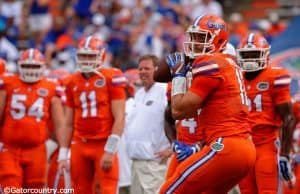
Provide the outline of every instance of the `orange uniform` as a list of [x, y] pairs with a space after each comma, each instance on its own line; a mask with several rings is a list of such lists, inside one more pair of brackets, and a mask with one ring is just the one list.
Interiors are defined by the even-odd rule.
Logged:
[[[195, 117], [178, 121], [176, 121], [176, 137], [178, 141], [191, 145], [197, 143], [198, 143], [203, 140], [203, 138], [202, 131], [198, 130], [199, 127], [198, 122], [198, 115]], [[170, 178], [173, 174], [179, 163], [176, 158], [176, 154], [173, 154], [169, 163], [168, 168], [166, 175], [166, 179]], [[171, 83], [169, 83], [167, 89], [167, 98], [169, 102], [171, 99], [171, 87], [172, 87]], [[199, 115], [200, 111], [198, 111]]]
[[88, 193], [93, 193], [92, 189], [92, 185], [95, 175], [100, 183], [100, 192], [107, 194], [115, 194], [117, 190], [118, 174], [118, 163], [116, 155], [111, 171], [103, 171], [100, 167], [100, 160], [104, 152], [104, 146], [108, 137], [111, 133], [114, 120], [111, 110], [111, 100], [125, 100], [125, 94], [124, 85], [126, 81], [120, 71], [116, 69], [100, 69], [101, 76], [95, 75], [86, 80], [81, 73], [77, 73], [71, 76], [66, 86], [66, 94], [67, 98], [66, 105], [74, 110], [73, 129], [74, 133], [71, 148], [71, 176], [75, 191], [77, 193], [83, 194]]
[[47, 137], [48, 121], [50, 116], [51, 106], [51, 101], [54, 96], [60, 95], [58, 88], [56, 83], [47, 79], [43, 79], [35, 83], [28, 84], [20, 80], [18, 76], [14, 75], [4, 75], [0, 80], [0, 88], [6, 92], [6, 104], [3, 121], [0, 132], [0, 141], [4, 143], [4, 147], [0, 155], [0, 182], [1, 186], [30, 187], [28, 188], [43, 187], [46, 181], [46, 154], [45, 141]]
[[246, 97], [241, 72], [233, 60], [226, 59], [223, 54], [214, 54], [210, 55], [205, 55], [197, 58], [193, 64], [193, 77], [192, 84], [189, 90], [200, 97], [204, 100], [199, 117], [200, 124], [199, 129], [203, 131], [206, 146], [199, 152], [191, 156], [179, 164], [172, 177], [167, 180], [161, 187], [160, 193], [174, 194], [197, 193], [205, 192], [210, 193], [226, 193], [245, 176], [253, 166], [255, 158], [255, 148], [249, 136], [250, 130], [247, 118], [248, 113], [246, 103]]
[[257, 155], [255, 167], [249, 174], [240, 184], [241, 193], [277, 193], [278, 189], [278, 166], [277, 168], [279, 149], [279, 129], [282, 123], [280, 116], [276, 111], [276, 105], [287, 103], [291, 101], [289, 86], [290, 86], [290, 78], [287, 72], [280, 68], [276, 67], [268, 67], [260, 73], [257, 77], [250, 81], [245, 79], [245, 84], [247, 91], [248, 100], [250, 108], [249, 120], [251, 125], [253, 141], [256, 147]]

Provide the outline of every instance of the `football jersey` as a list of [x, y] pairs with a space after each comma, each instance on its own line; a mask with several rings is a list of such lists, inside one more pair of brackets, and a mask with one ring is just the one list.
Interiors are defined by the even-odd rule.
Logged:
[[244, 79], [247, 92], [249, 108], [250, 110], [249, 118], [252, 131], [253, 140], [255, 144], [263, 143], [267, 141], [274, 140], [278, 137], [279, 129], [282, 123], [280, 116], [276, 111], [276, 105], [284, 103], [287, 103], [291, 101], [290, 92], [290, 85], [291, 79], [289, 75], [286, 71], [281, 68], [277, 67], [268, 67], [259, 74], [253, 80], [249, 81]]
[[216, 54], [199, 56], [194, 62], [192, 67], [193, 79], [189, 91], [194, 93], [203, 99], [203, 102], [201, 106], [201, 112], [199, 116], [199, 130], [203, 130], [203, 135], [206, 143], [209, 143], [216, 138], [246, 133], [250, 132], [248, 120], [248, 114], [247, 99], [241, 71], [234, 61], [223, 54], [219, 53]]
[[35, 83], [28, 83], [21, 81], [17, 75], [5, 75], [0, 78], [0, 85], [1, 89], [6, 91], [6, 104], [3, 123], [1, 130], [1, 141], [11, 145], [18, 145], [23, 147], [39, 145], [45, 141], [48, 135], [48, 125], [51, 112], [51, 101], [54, 96], [60, 97], [61, 94], [57, 83], [52, 80], [43, 79]]
[[[176, 139], [180, 141], [187, 144], [194, 144], [199, 142], [203, 140], [203, 136], [202, 132], [199, 127], [198, 116], [200, 114], [200, 110], [198, 110], [196, 115], [194, 117], [176, 121]], [[171, 90], [172, 84], [170, 83], [168, 83], [167, 92], [167, 98], [169, 102], [171, 99]]]
[[111, 100], [125, 100], [125, 89], [126, 78], [122, 75], [121, 71], [113, 68], [109, 69], [101, 69], [100, 72], [103, 76], [95, 75], [87, 79], [83, 77], [83, 74], [79, 72], [74, 74], [69, 77], [66, 87], [66, 106], [73, 108], [74, 112], [73, 126], [74, 132], [74, 137], [92, 139], [100, 139], [107, 138], [111, 133], [114, 120], [111, 110]]

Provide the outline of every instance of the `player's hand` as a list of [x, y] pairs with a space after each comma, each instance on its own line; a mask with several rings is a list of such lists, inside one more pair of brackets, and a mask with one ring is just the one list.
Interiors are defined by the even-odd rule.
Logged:
[[100, 161], [100, 166], [104, 171], [108, 171], [112, 168], [114, 156], [115, 155], [107, 152], [104, 152], [104, 153]]
[[70, 167], [69, 162], [71, 161], [67, 160], [61, 160], [59, 161], [58, 162], [58, 170], [61, 175], [63, 175], [64, 171], [64, 168], [68, 173], [70, 171]]
[[183, 161], [190, 156], [200, 151], [200, 146], [198, 144], [188, 145], [184, 143], [177, 141], [175, 141], [172, 146], [173, 147], [173, 151], [178, 155], [176, 157], [179, 162]]
[[286, 182], [289, 188], [290, 188], [294, 187], [295, 183], [295, 178], [294, 174], [292, 170], [291, 163], [287, 157], [285, 156], [280, 156], [279, 163], [280, 174], [282, 179]]
[[184, 53], [179, 52], [175, 52], [175, 53], [170, 54], [166, 56], [166, 62], [168, 65], [170, 69], [172, 76], [175, 77], [180, 76], [185, 77], [185, 76], [189, 70], [189, 68], [185, 63], [185, 57]]

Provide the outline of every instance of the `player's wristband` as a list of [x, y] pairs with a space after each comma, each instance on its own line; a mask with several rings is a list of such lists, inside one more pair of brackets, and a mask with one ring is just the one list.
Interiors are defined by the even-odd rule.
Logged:
[[61, 147], [59, 150], [58, 157], [57, 161], [68, 160], [68, 157], [69, 149], [65, 147]]
[[186, 79], [185, 77], [177, 76], [172, 79], [172, 86], [171, 95], [174, 96], [180, 94], [185, 94], [187, 89], [186, 86]]
[[114, 134], [111, 134], [108, 138], [105, 145], [104, 150], [105, 151], [112, 154], [116, 153], [118, 150], [118, 149], [121, 139], [118, 135]]

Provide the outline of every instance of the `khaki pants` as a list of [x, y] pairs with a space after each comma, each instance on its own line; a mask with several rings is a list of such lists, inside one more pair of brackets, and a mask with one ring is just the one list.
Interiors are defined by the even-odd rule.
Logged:
[[166, 162], [162, 163], [158, 161], [150, 160], [133, 160], [132, 165], [132, 182], [130, 192], [132, 194], [155, 194], [165, 179], [165, 175], [167, 167], [167, 166]]
[[231, 191], [227, 193], [229, 194], [240, 194], [240, 191], [238, 185], [235, 186], [235, 187], [230, 190]]

